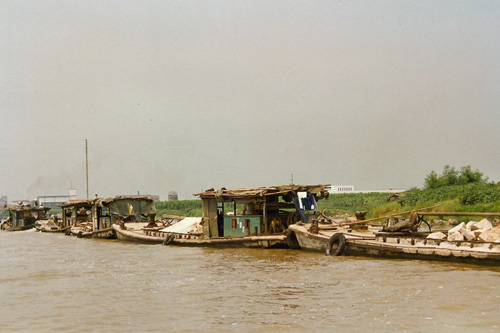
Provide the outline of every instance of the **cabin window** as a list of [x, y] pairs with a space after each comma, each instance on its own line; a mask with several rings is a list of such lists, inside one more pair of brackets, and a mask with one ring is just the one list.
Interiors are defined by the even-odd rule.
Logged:
[[235, 229], [237, 229], [237, 220], [235, 219], [230, 220], [232, 221], [232, 227], [233, 231]]
[[100, 212], [100, 216], [108, 216], [110, 215], [109, 210], [109, 208], [107, 207], [102, 207]]
[[250, 230], [250, 221], [249, 219], [245, 219], [245, 228], [246, 230]]

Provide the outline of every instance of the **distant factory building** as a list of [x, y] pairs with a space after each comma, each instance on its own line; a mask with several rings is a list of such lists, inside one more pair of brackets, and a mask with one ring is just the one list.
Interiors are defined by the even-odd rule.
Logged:
[[178, 193], [174, 191], [170, 191], [168, 194], [168, 201], [177, 201], [178, 199]]
[[54, 208], [58, 208], [58, 206], [72, 200], [76, 199], [76, 190], [69, 190], [68, 195], [58, 195], [42, 196], [38, 196], [37, 198], [37, 204], [46, 207]]

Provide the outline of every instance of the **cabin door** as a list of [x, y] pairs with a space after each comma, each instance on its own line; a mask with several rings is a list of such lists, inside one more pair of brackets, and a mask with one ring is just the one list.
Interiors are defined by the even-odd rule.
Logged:
[[224, 203], [222, 202], [218, 202], [217, 205], [217, 220], [218, 236], [220, 237], [224, 237]]

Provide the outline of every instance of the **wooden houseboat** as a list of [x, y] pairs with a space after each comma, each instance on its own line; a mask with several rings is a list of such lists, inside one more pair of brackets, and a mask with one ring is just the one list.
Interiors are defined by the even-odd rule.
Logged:
[[[398, 223], [405, 227], [399, 231], [387, 225], [381, 227], [366, 225], [370, 220], [336, 224], [319, 224], [315, 221], [290, 225], [287, 234], [289, 244], [293, 247], [307, 250], [320, 251], [330, 255], [366, 256], [388, 258], [432, 260], [474, 263], [479, 264], [500, 265], [500, 240], [489, 240], [477, 238], [471, 232], [469, 238], [451, 239], [449, 233], [453, 229], [443, 230], [433, 233], [428, 222], [429, 230], [419, 229], [426, 216], [458, 216], [499, 217], [500, 213], [471, 213], [439, 212], [413, 212], [408, 219]], [[500, 227], [496, 227], [494, 232], [500, 234]]]
[[154, 222], [154, 212], [155, 208], [154, 204], [154, 200], [147, 196], [118, 196], [113, 198], [103, 199], [99, 199], [95, 201], [93, 209], [94, 213], [92, 238], [116, 238], [123, 239], [121, 235], [117, 235], [116, 231], [112, 226], [115, 224], [119, 224], [131, 230], [140, 229], [148, 226], [150, 219], [149, 214], [153, 212], [153, 224]]
[[92, 237], [92, 216], [93, 200], [72, 200], [60, 206], [62, 209], [62, 220], [61, 227], [68, 229], [66, 233], [68, 235], [72, 235], [77, 236], [81, 238], [86, 237]]
[[4, 208], [9, 212], [9, 216], [7, 220], [1, 226], [2, 230], [13, 231], [19, 231], [31, 229], [35, 227], [37, 221], [42, 220], [48, 219], [47, 215], [50, 209], [49, 207], [38, 206], [35, 201], [35, 205], [27, 204], [10, 205]]
[[174, 226], [155, 231], [144, 230], [145, 235], [163, 238], [165, 245], [228, 247], [268, 248], [279, 247], [287, 247], [285, 231], [287, 226], [299, 220], [310, 221], [316, 216], [314, 212], [317, 210], [317, 201], [328, 196], [329, 185], [283, 185], [250, 189], [249, 188], [229, 190], [224, 188], [217, 190], [212, 189], [196, 194], [202, 201], [202, 219], [187, 222], [184, 231], [180, 227], [181, 221], [176, 229]]

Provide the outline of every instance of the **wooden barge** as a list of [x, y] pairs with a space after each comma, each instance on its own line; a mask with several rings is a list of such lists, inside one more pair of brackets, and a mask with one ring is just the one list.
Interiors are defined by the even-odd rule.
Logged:
[[66, 235], [71, 235], [76, 236], [80, 238], [87, 237], [85, 238], [91, 237], [92, 214], [93, 200], [71, 200], [66, 203], [61, 205], [60, 206], [62, 210], [62, 228], [66, 228]]
[[[384, 231], [381, 227], [353, 228], [355, 224], [362, 225], [363, 220], [347, 226], [322, 225], [299, 223], [290, 226], [287, 235], [287, 240], [292, 247], [308, 250], [320, 251], [329, 255], [365, 256], [387, 258], [431, 260], [474, 263], [493, 265], [500, 265], [500, 241], [493, 242], [473, 240], [452, 240], [429, 238], [431, 231], [424, 231], [410, 230], [397, 232], [391, 231]], [[466, 216], [499, 217], [500, 213], [461, 213], [439, 212], [416, 212], [415, 225], [419, 227], [425, 216]], [[440, 230], [446, 236], [447, 230]]]
[[155, 210], [154, 200], [146, 196], [116, 196], [116, 197], [104, 199], [95, 199], [93, 206], [93, 221], [92, 238], [103, 238], [108, 239], [117, 238], [117, 234], [112, 226], [119, 223], [137, 227], [137, 225], [146, 226], [149, 222], [149, 214]]
[[209, 190], [196, 194], [202, 201], [202, 217], [198, 227], [187, 232], [177, 230], [173, 230], [175, 226], [158, 231], [157, 234], [165, 237], [164, 245], [226, 247], [268, 248], [287, 247], [285, 231], [288, 225], [300, 220], [306, 221], [315, 217], [314, 213], [317, 209], [317, 201], [328, 196], [329, 185], [293, 185], [286, 185], [255, 188]]
[[71, 201], [61, 206], [63, 210], [63, 227], [70, 227], [66, 234], [76, 236], [80, 238], [98, 238], [111, 239], [116, 238], [116, 232], [111, 226], [116, 223], [135, 224], [139, 223], [142, 227], [148, 225], [148, 215], [154, 208], [154, 200], [146, 196], [118, 196], [116, 197], [104, 199], [98, 198], [91, 200], [79, 200]]
[[34, 205], [29, 204], [25, 204], [11, 205], [5, 207], [5, 210], [9, 212], [9, 216], [7, 220], [1, 226], [2, 230], [11, 231], [21, 231], [31, 229], [35, 227], [38, 220], [39, 221], [48, 219], [47, 215], [50, 209], [49, 207], [38, 206], [35, 201]]

